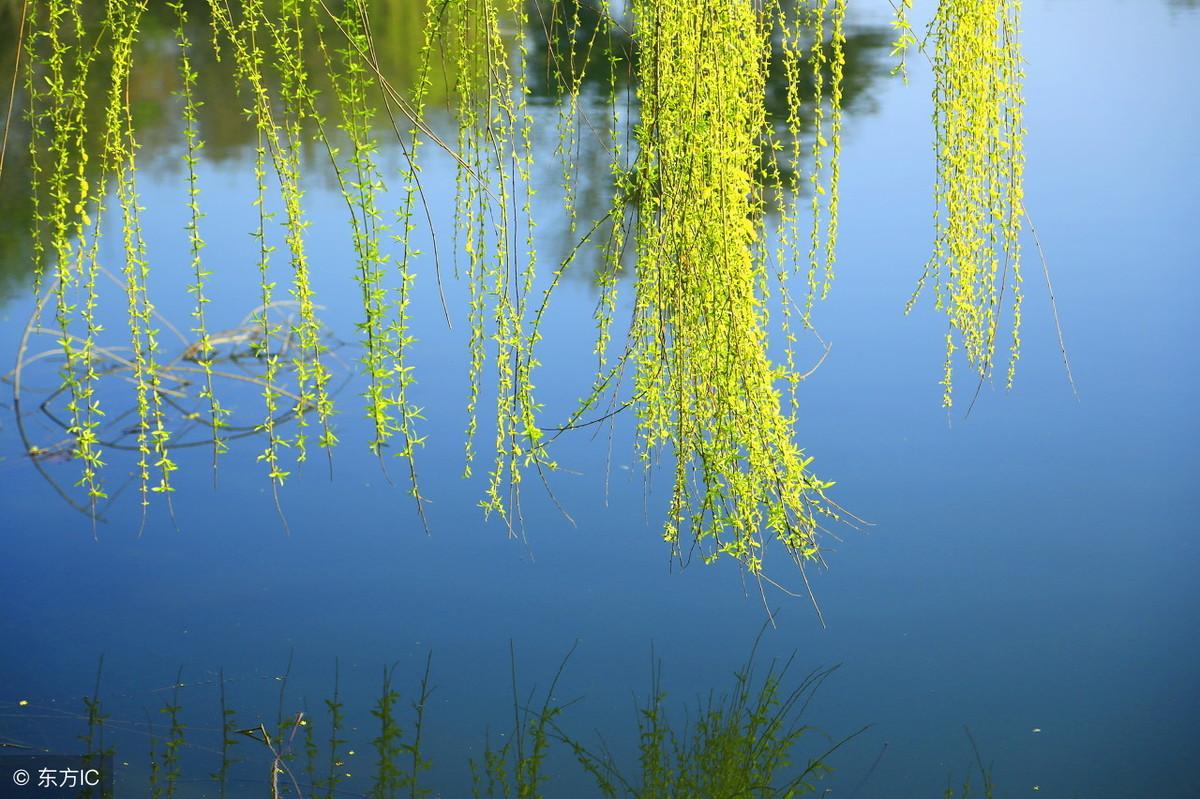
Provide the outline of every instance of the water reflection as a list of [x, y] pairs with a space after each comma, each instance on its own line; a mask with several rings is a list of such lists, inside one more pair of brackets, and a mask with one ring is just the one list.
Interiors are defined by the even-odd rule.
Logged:
[[[563, 76], [578, 76], [589, 91], [584, 95], [606, 100], [610, 89], [625, 90], [630, 80], [639, 55], [629, 27], [618, 23], [610, 28], [602, 25], [602, 18], [594, 5], [576, 0], [537, 0], [529, 3], [533, 45], [530, 50], [530, 85], [534, 98], [553, 101], [562, 97], [568, 85]], [[889, 74], [891, 67], [884, 62], [890, 47], [890, 33], [885, 27], [857, 24], [851, 20], [846, 31], [843, 108], [851, 113], [871, 110], [869, 88], [879, 78]], [[771, 65], [766, 97], [768, 117], [778, 124], [787, 119], [787, 85], [781, 50], [777, 47]], [[813, 93], [813, 75], [806, 71], [801, 76], [800, 95], [809, 99]], [[831, 81], [827, 56], [825, 81]], [[611, 85], [614, 76], [617, 86]]]
[[[538, 0], [528, 4], [534, 42], [530, 48], [529, 78], [533, 101], [551, 109], [546, 116], [557, 116], [560, 103], [565, 100], [574, 81], [579, 80], [579, 122], [583, 146], [576, 146], [570, 158], [578, 217], [583, 220], [601, 219], [611, 206], [614, 188], [608, 143], [614, 127], [628, 125], [637, 108], [631, 84], [639, 52], [626, 18], [607, 26], [593, 4], [576, 0]], [[846, 29], [842, 108], [848, 117], [874, 111], [872, 88], [889, 74], [890, 33], [885, 27], [856, 23], [851, 17]], [[766, 115], [776, 137], [787, 142], [788, 86], [781, 46], [777, 41], [766, 84]], [[793, 173], [785, 158], [780, 161], [764, 142], [760, 180], [777, 180], [806, 193], [810, 184]], [[597, 282], [602, 271], [612, 267], [601, 252], [602, 245], [581, 250], [575, 259], [578, 267], [568, 271], [567, 276]], [[579, 241], [580, 235], [564, 220], [542, 219], [540, 225], [551, 227], [563, 241]], [[811, 105], [815, 82], [812, 71], [801, 70], [799, 92], [803, 105]], [[831, 84], [832, 46], [827, 43], [824, 86]], [[800, 114], [801, 136], [806, 136], [811, 126], [812, 114]], [[607, 229], [602, 229], [592, 236], [592, 243], [609, 241]], [[630, 253], [620, 264], [622, 271], [630, 269]], [[556, 140], [546, 143], [552, 149], [560, 144]], [[623, 129], [616, 134], [624, 138], [629, 132]]]
[[[633, 102], [629, 82], [637, 52], [627, 27], [617, 24], [597, 35], [600, 17], [593, 5], [560, 0], [531, 0], [528, 7], [529, 77], [533, 105], [555, 110], [565, 91], [563, 74], [578, 74], [582, 81], [581, 98], [591, 145], [585, 136], [574, 156], [580, 181], [578, 201], [581, 218], [601, 217], [611, 201], [612, 186], [605, 141], [614, 123], [611, 113], [595, 113], [617, 95], [621, 106]], [[142, 170], [180, 170], [181, 129], [173, 13], [162, 4], [152, 4], [146, 12], [130, 87], [141, 150], [139, 156]], [[210, 45], [211, 20], [205, 0], [188, 0], [188, 37], [197, 45], [190, 54], [197, 77], [198, 125], [206, 161], [216, 165], [242, 160], [254, 145], [254, 126], [246, 122], [241, 103], [232, 98], [233, 60], [219, 57]], [[30, 236], [33, 210], [28, 187], [31, 179], [28, 121], [18, 112], [13, 120], [0, 190], [0, 302], [25, 286], [32, 268]], [[376, 48], [382, 71], [399, 91], [408, 91], [418, 70], [425, 33], [423, 0], [369, 0]], [[851, 26], [847, 34], [843, 106], [850, 115], [871, 110], [870, 87], [887, 73], [888, 32], [882, 27]], [[111, 65], [110, 54], [101, 48], [89, 75], [88, 148], [95, 152], [102, 130], [104, 87]], [[10, 86], [17, 50], [18, 2], [0, 2], [0, 83]], [[319, 110], [328, 117], [334, 116], [322, 51], [311, 36], [304, 57], [316, 85]], [[786, 83], [779, 58], [773, 64], [767, 99], [769, 116], [781, 127], [786, 116]], [[443, 74], [432, 81], [429, 107], [444, 106], [450, 83]], [[560, 173], [553, 167], [546, 169], [546, 182], [558, 183]], [[564, 63], [571, 51], [576, 54], [574, 73]], [[554, 128], [550, 110], [537, 122]], [[88, 5], [85, 12], [97, 16], [101, 7]], [[812, 94], [810, 74], [801, 92]], [[315, 144], [310, 143], [310, 160], [317, 155]], [[18, 109], [25, 94], [18, 89]], [[570, 47], [573, 28], [576, 46]]]
[[[848, 537], [816, 590], [832, 621], [820, 631], [802, 600], [763, 645], [766, 657], [802, 650], [800, 666], [845, 662], [813, 721], [836, 732], [862, 721], [878, 722], [872, 744], [840, 761], [832, 796], [928, 796], [972, 761], [961, 727], [969, 722], [1007, 795], [1114, 797], [1194, 795], [1197, 622], [1196, 475], [1200, 469], [1192, 388], [1198, 275], [1189, 228], [1198, 181], [1191, 126], [1200, 106], [1185, 77], [1196, 72], [1197, 4], [1099, 4], [1083, 25], [1084, 2], [1028, 3], [1030, 74], [1044, 76], [1029, 122], [1039, 135], [1037, 213], [1085, 392], [1082, 404], [1070, 399], [1049, 322], [1030, 335], [1028, 382], [952, 428], [936, 404], [937, 354], [916, 343], [940, 330], [936, 319], [901, 318], [899, 311], [928, 247], [926, 164], [897, 154], [928, 151], [929, 133], [920, 91], [896, 89], [846, 150], [870, 190], [847, 192], [844, 271], [825, 314], [835, 355], [805, 387], [803, 441], [843, 480], [844, 499], [879, 524], [868, 537]], [[637, 737], [623, 735], [634, 696], [646, 697], [645, 666], [651, 641], [665, 661], [672, 702], [724, 685], [763, 615], [757, 596], [743, 599], [732, 571], [667, 572], [655, 519], [623, 438], [572, 437], [559, 490], [581, 529], [571, 530], [540, 502], [533, 563], [474, 507], [476, 485], [458, 481], [463, 386], [454, 376], [465, 340], [429, 323], [415, 352], [430, 413], [429, 494], [437, 499], [435, 535], [421, 535], [402, 489], [387, 486], [354, 434], [355, 398], [345, 398], [347, 435], [332, 484], [317, 463], [297, 476], [284, 501], [296, 530], [284, 539], [250, 445], [223, 461], [220, 492], [208, 490], [202, 447], [188, 464], [189, 485], [176, 499], [183, 534], [175, 534], [159, 505], [145, 539], [136, 541], [136, 500], [124, 494], [126, 515], [92, 545], [84, 518], [54, 500], [17, 453], [11, 417], [0, 419], [0, 526], [5, 534], [1, 675], [10, 715], [18, 698], [51, 709], [92, 690], [98, 652], [106, 652], [106, 713], [165, 729], [160, 707], [180, 663], [188, 682], [225, 667], [232, 708], [274, 718], [282, 670], [295, 647], [294, 692], [319, 713], [332, 685], [336, 652], [361, 732], [360, 758], [377, 727], [369, 712], [382, 665], [401, 658], [412, 689], [431, 647], [439, 689], [431, 715], [432, 757], [447, 764], [485, 728], [509, 729], [508, 640], [516, 638], [523, 678], [544, 687], [571, 641], [584, 640], [562, 695], [586, 697], [568, 720], [582, 736], [600, 729], [635, 764]], [[591, 370], [571, 367], [590, 342], [584, 291], [561, 295], [545, 395], [570, 409]], [[212, 218], [246, 241], [239, 213], [249, 199], [209, 183]], [[1156, 44], [1148, 70], [1131, 70], [1123, 59], [1088, 57], [1100, 45], [1115, 53], [1132, 33]], [[1132, 515], [1095, 501], [1096, 487], [1113, 484], [1112, 452], [1120, 451], [1122, 485], [1138, 502]], [[214, 686], [183, 698], [197, 725], [220, 726]], [[21, 200], [22, 181], [4, 178], [0, 226]], [[239, 129], [236, 108], [203, 108], [207, 136], [219, 115]], [[245, 309], [236, 296], [215, 328], [231, 326]], [[892, 742], [867, 786], [858, 789], [884, 741]], [[1112, 126], [1112, 97], [1124, 98], [1126, 125]], [[61, 735], [62, 751], [78, 751], [77, 726]], [[467, 777], [447, 787], [444, 796], [470, 796]], [[9, 304], [8, 342], [23, 310]], [[10, 64], [11, 47], [0, 50], [0, 77]], [[612, 453], [611, 488], [604, 482], [606, 451]], [[160, 197], [183, 204], [167, 180]], [[1129, 334], [1114, 335], [1114, 307]], [[343, 312], [338, 330], [351, 331], [354, 319]], [[265, 751], [248, 741], [237, 757]], [[132, 751], [145, 763], [146, 738]], [[4, 735], [23, 737], [5, 718]], [[28, 281], [21, 262], [14, 288]], [[270, 763], [253, 762], [259, 780]]]
[[[130, 80], [130, 94], [139, 143], [139, 166], [144, 170], [181, 170], [182, 121], [176, 92], [180, 89], [173, 11], [163, 4], [151, 4], [145, 13]], [[189, 21], [185, 32], [194, 45], [190, 55], [197, 75], [198, 129], [204, 144], [204, 160], [216, 165], [238, 161], [254, 146], [255, 126], [247, 123], [241, 102], [232, 95], [234, 63], [227, 51], [221, 59], [210, 45], [213, 26], [206, 0], [186, 0]], [[28, 187], [31, 180], [28, 121], [20, 111], [26, 93], [19, 87], [0, 190], [0, 301], [21, 289], [32, 269], [30, 235], [33, 211]], [[419, 0], [368, 0], [373, 16], [375, 41], [382, 70], [400, 91], [408, 89], [416, 72], [424, 35], [422, 18], [424, 3]], [[98, 152], [103, 125], [105, 86], [112, 65], [110, 52], [101, 46], [89, 73], [86, 118], [89, 151]], [[0, 2], [0, 77], [6, 99], [18, 48], [19, 3]], [[334, 115], [323, 55], [314, 37], [308, 37], [304, 58], [317, 90], [318, 109], [326, 117]], [[83, 11], [93, 25], [102, 13], [102, 4], [86, 4]], [[443, 82], [434, 81], [430, 101], [437, 103]], [[95, 159], [88, 165], [93, 178], [98, 165]], [[317, 151], [310, 141], [309, 160]], [[268, 81], [278, 77], [267, 71]]]

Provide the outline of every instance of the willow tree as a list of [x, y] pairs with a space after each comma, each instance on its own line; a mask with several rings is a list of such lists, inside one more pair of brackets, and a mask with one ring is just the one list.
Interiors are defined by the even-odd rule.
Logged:
[[[559, 0], [537, 7], [540, 25], [567, 31], [550, 49], [550, 68], [561, 91], [557, 129], [567, 227], [579, 240], [566, 259], [546, 266], [534, 248], [534, 122], [530, 109], [529, 6], [521, 0], [427, 0], [413, 88], [404, 93], [390, 83], [375, 51], [375, 20], [365, 0], [207, 0], [200, 36], [184, 2], [172, 2], [185, 164], [186, 250], [191, 255], [194, 339], [180, 358], [165, 359], [147, 279], [149, 268], [137, 192], [138, 137], [129, 92], [147, 0], [42, 0], [22, 3], [25, 114], [29, 121], [37, 311], [52, 307], [72, 449], [91, 510], [104, 495], [97, 384], [120, 375], [134, 383], [142, 500], [173, 491], [172, 427], [166, 399], [199, 374], [214, 466], [236, 428], [219, 396], [221, 337], [210, 332], [198, 161], [205, 145], [197, 123], [198, 56], [229, 64], [254, 142], [255, 194], [245, 200], [253, 212], [261, 302], [241, 334], [258, 361], [262, 414], [253, 427], [275, 491], [314, 445], [327, 451], [337, 444], [329, 359], [308, 260], [304, 146], [315, 139], [343, 196], [362, 302], [361, 361], [373, 452], [392, 452], [407, 464], [410, 492], [422, 510], [416, 467], [421, 411], [412, 402], [410, 306], [416, 252], [412, 231], [429, 212], [421, 187], [421, 152], [433, 144], [457, 163], [454, 246], [470, 291], [466, 471], [472, 472], [480, 416], [488, 406], [496, 435], [482, 507], [519, 529], [522, 476], [555, 468], [549, 445], [557, 434], [601, 418], [606, 396], [637, 414], [637, 449], [646, 468], [665, 460], [674, 477], [662, 533], [676, 554], [697, 545], [709, 561], [729, 556], [759, 578], [772, 540], [800, 564], [820, 558], [820, 523], [843, 517], [795, 439], [801, 367], [797, 346], [835, 278], [847, 0], [630, 0], [626, 9]], [[1012, 319], [1011, 382], [1019, 344], [1023, 142], [1018, 0], [940, 0], [932, 25], [937, 205], [933, 255], [922, 276], [948, 319], [945, 401], [949, 405], [952, 355], [959, 347], [980, 379], [990, 376], [1006, 291]], [[547, 425], [535, 392], [541, 324], [556, 285], [584, 245], [601, 249], [594, 382], [568, 420]], [[572, 155], [581, 146], [583, 76], [607, 75], [609, 119], [598, 136], [608, 155], [613, 200], [599, 219], [579, 219]], [[121, 216], [131, 359], [98, 344], [97, 244], [112, 192]], [[424, 121], [436, 64], [459, 127], [456, 140], [443, 142]], [[897, 71], [908, 72], [908, 52], [925, 46], [909, 24], [910, 1], [895, 6]], [[615, 330], [619, 274], [630, 250], [635, 264], [629, 327]], [[378, 152], [384, 135], [396, 138], [404, 158], [399, 175], [386, 175]], [[783, 114], [769, 112], [767, 78], [781, 72], [787, 82]], [[90, 91], [98, 59], [109, 65], [101, 97]], [[397, 207], [385, 208], [388, 179], [402, 186]], [[104, 107], [99, 133], [89, 130], [89, 107]], [[275, 255], [268, 233], [282, 230], [284, 253]], [[288, 322], [270, 313], [282, 301], [295, 311]], [[622, 78], [634, 88], [635, 104], [618, 95]], [[26, 332], [16, 370], [17, 412]]]

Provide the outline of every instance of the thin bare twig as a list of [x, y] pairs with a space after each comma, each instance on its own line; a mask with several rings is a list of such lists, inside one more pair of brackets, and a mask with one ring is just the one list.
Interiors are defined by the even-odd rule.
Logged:
[[1041, 263], [1044, 277], [1048, 292], [1061, 355], [1068, 380], [1074, 396], [1078, 402], [1079, 395], [1070, 364], [1061, 323], [1057, 307], [1055, 294], [1051, 279], [1047, 260], [1036, 228], [1029, 212], [1022, 203], [1022, 209], [1034, 241]]

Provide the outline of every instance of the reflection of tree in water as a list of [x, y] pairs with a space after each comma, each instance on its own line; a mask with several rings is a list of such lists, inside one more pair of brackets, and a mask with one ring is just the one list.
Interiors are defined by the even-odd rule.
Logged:
[[[629, 28], [619, 23], [603, 35], [595, 35], [603, 20], [594, 3], [571, 0], [530, 0], [529, 23], [535, 40], [529, 52], [529, 85], [535, 99], [554, 101], [562, 97], [569, 86], [563, 76], [580, 76], [584, 85], [593, 89], [593, 98], [608, 97], [612, 58], [620, 59], [616, 75], [620, 92], [626, 89], [637, 59], [637, 50]], [[891, 65], [882, 63], [891, 45], [891, 34], [885, 26], [848, 26], [845, 48], [846, 62], [843, 77], [843, 110], [864, 112], [870, 108], [868, 89], [876, 79], [888, 74]], [[781, 50], [776, 47], [767, 88], [767, 111], [774, 120], [786, 120], [787, 88]], [[800, 95], [804, 98], [812, 98], [813, 76], [806, 72], [801, 75]], [[827, 85], [833, 79], [827, 71], [825, 78]], [[572, 65], [567, 63], [572, 52], [574, 56]]]
[[[571, 50], [572, 23], [579, 14], [575, 68], [582, 77], [584, 128], [594, 139], [608, 136], [615, 121], [607, 108], [613, 73], [610, 59], [618, 58], [616, 95], [620, 104], [633, 103], [629, 80], [637, 55], [628, 29], [618, 24], [604, 37], [596, 37], [590, 52], [586, 46], [601, 19], [596, 5], [570, 0], [530, 0], [528, 74], [534, 102], [554, 107], [563, 95], [562, 71], [555, 69]], [[173, 14], [164, 4], [154, 3], [148, 7], [135, 53], [130, 90], [139, 141], [139, 163], [148, 171], [183, 170], [180, 157], [182, 141]], [[23, 287], [32, 268], [29, 234], [32, 220], [28, 123], [20, 112], [24, 92], [18, 89], [0, 191], [0, 300]], [[247, 124], [241, 103], [233, 99], [233, 62], [228, 56], [218, 61], [212, 47], [196, 46], [191, 55], [197, 78], [199, 136], [205, 141], [204, 158], [212, 164], [241, 159], [255, 144], [253, 125]], [[375, 43], [383, 72], [399, 90], [408, 89], [416, 73], [424, 36], [424, 0], [368, 0]], [[880, 58], [885, 53], [889, 35], [883, 28], [861, 28], [847, 32], [844, 106], [850, 112], [870, 109], [867, 88], [887, 71]], [[581, 218], [599, 218], [608, 210], [613, 189], [606, 146], [593, 146], [585, 136], [573, 156], [579, 178], [578, 199]], [[0, 0], [0, 85], [6, 102], [17, 52], [21, 0]], [[110, 54], [101, 46], [89, 77], [87, 120], [90, 150], [98, 150], [104, 110], [104, 88], [111, 66]], [[186, 0], [189, 13], [188, 36], [199, 45], [212, 36], [208, 0]], [[768, 87], [768, 111], [781, 122], [786, 112], [786, 81], [777, 62]], [[331, 116], [332, 92], [321, 83], [323, 55], [313, 43], [304, 55], [318, 86], [318, 101]], [[440, 104], [448, 81], [434, 79], [430, 99], [431, 107]], [[102, 4], [86, 4], [87, 14], [101, 15]], [[811, 85], [802, 87], [802, 93], [811, 97]], [[543, 135], [554, 138], [553, 124]], [[554, 174], [554, 166], [547, 164], [546, 175]]]
[[[181, 106], [175, 94], [180, 88], [173, 12], [163, 3], [151, 3], [143, 17], [130, 80], [130, 95], [139, 144], [139, 166], [148, 171], [177, 170], [183, 180]], [[241, 159], [255, 144], [255, 127], [246, 120], [242, 102], [234, 97], [233, 59], [228, 53], [218, 61], [211, 45], [212, 23], [207, 0], [185, 0], [189, 18], [187, 33], [194, 45], [190, 54], [197, 77], [197, 93], [203, 104], [197, 108], [199, 136], [205, 141], [204, 159], [213, 164]], [[29, 128], [22, 111], [24, 92], [19, 84], [0, 188], [0, 300], [21, 289], [32, 269], [30, 233], [33, 211], [30, 193]], [[368, 0], [375, 26], [375, 41], [382, 70], [399, 89], [405, 89], [415, 73], [423, 39], [424, 3], [419, 0]], [[89, 152], [98, 152], [103, 128], [105, 90], [111, 68], [111, 54], [101, 45], [89, 74], [86, 119]], [[0, 95], [6, 105], [18, 49], [18, 31], [22, 0], [0, 0]], [[310, 48], [303, 54], [317, 85], [322, 111], [332, 116], [332, 93], [322, 81], [324, 56], [309, 37]], [[83, 4], [91, 24], [103, 14], [103, 3]], [[88, 163], [89, 179], [95, 179], [98, 163]], [[335, 32], [329, 36], [337, 47], [341, 39]], [[267, 77], [277, 82], [277, 76], [268, 68]]]
[[[529, 83], [534, 103], [557, 110], [570, 92], [573, 79], [580, 81], [579, 128], [583, 136], [569, 155], [579, 220], [585, 225], [604, 216], [612, 206], [614, 187], [608, 143], [614, 124], [629, 125], [636, 124], [636, 102], [631, 81], [639, 55], [630, 29], [623, 20], [607, 27], [596, 3], [577, 0], [528, 0], [528, 14], [535, 37], [529, 52]], [[879, 79], [889, 75], [891, 66], [887, 61], [893, 35], [885, 26], [847, 25], [841, 108], [848, 115], [868, 113], [875, 108], [870, 89]], [[788, 86], [781, 46], [776, 41], [766, 88], [766, 113], [780, 141], [787, 140]], [[762, 177], [773, 174], [790, 187], [808, 192], [808, 182], [793, 174], [785, 161], [775, 160], [769, 169], [765, 162], [773, 156], [764, 144]], [[590, 263], [588, 269], [571, 270], [577, 277], [604, 268], [604, 259], [597, 248], [582, 251], [576, 259]], [[798, 88], [803, 104], [810, 106], [814, 91], [814, 75], [802, 69]], [[544, 145], [539, 151], [550, 152], [559, 144], [552, 124], [539, 135]], [[832, 85], [831, 43], [826, 43], [824, 86]], [[561, 233], [567, 250], [579, 237], [563, 221]], [[799, 116], [802, 138], [811, 127], [811, 114]], [[544, 170], [548, 184], [562, 178], [551, 168]], [[602, 230], [591, 242], [600, 245], [608, 238]], [[617, 121], [609, 104], [616, 98]], [[543, 219], [542, 226], [553, 226], [554, 219]]]
[[[29, 185], [30, 169], [28, 159], [29, 130], [14, 107], [14, 117], [8, 133], [7, 147], [3, 162], [3, 172], [0, 176], [0, 302], [20, 288], [30, 270], [30, 245], [27, 239], [33, 217], [29, 193], [23, 189]], [[0, 0], [0, 129], [3, 125], [13, 78], [21, 3], [10, 0]]]
[[[0, 0], [0, 36], [4, 37], [5, 42], [16, 28], [21, 15], [22, 5], [25, 0]], [[11, 76], [11, 64], [7, 65]]]
[[[167, 333], [163, 351], [170, 354], [158, 367], [165, 386], [161, 394], [166, 404], [165, 421], [171, 431], [173, 450], [212, 446], [215, 434], [224, 442], [261, 435], [261, 421], [248, 412], [265, 384], [265, 361], [273, 353], [285, 367], [274, 377], [273, 388], [282, 400], [273, 422], [281, 424], [295, 418], [301, 402], [291, 353], [296, 347], [297, 302], [280, 301], [267, 308], [254, 309], [233, 328], [211, 332], [207, 355], [199, 340], [186, 336], [171, 320], [155, 311], [155, 320]], [[2, 375], [26, 412], [14, 414], [16, 430], [26, 456], [55, 492], [77, 511], [103, 519], [117, 497], [136, 482], [133, 472], [94, 510], [76, 501], [67, 488], [76, 478], [75, 438], [71, 433], [70, 392], [58, 381], [65, 365], [58, 339], [63, 336], [50, 317], [43, 294], [26, 326], [14, 369]], [[133, 355], [123, 343], [95, 347], [95, 367], [99, 375], [122, 380], [97, 381], [98, 397], [107, 413], [98, 428], [98, 444], [106, 451], [137, 452], [139, 427], [138, 409], [120, 389], [124, 382], [134, 380]], [[204, 392], [204, 364], [208, 365], [228, 408], [242, 410], [235, 417], [223, 420], [219, 432], [211, 424]], [[346, 386], [352, 371], [348, 362], [335, 354], [343, 344], [323, 330], [337, 375], [337, 393]], [[261, 310], [285, 331], [278, 341], [264, 342], [258, 316]], [[127, 290], [124, 282], [107, 271], [104, 276], [120, 294]]]

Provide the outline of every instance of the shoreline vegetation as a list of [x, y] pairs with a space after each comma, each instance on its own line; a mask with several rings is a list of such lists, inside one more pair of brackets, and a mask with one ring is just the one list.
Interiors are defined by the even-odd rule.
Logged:
[[[563, 680], [575, 647], [562, 659], [545, 689], [524, 686], [519, 676], [515, 647], [510, 643], [511, 728], [497, 734], [489, 730], [465, 750], [479, 753], [464, 757], [473, 799], [555, 798], [557, 770], [566, 764], [590, 784], [590, 795], [607, 799], [759, 799], [817, 794], [836, 767], [838, 751], [868, 733], [870, 724], [838, 738], [804, 720], [813, 698], [838, 667], [798, 674], [793, 657], [760, 665], [757, 638], [747, 659], [727, 685], [685, 704], [668, 700], [662, 661], [652, 658], [649, 692], [636, 700], [634, 728], [607, 739], [596, 730], [586, 740], [571, 731], [571, 707], [586, 697], [563, 698]], [[145, 708], [145, 722], [115, 721], [105, 712], [102, 656], [91, 695], [83, 697], [81, 714], [21, 699], [17, 712], [3, 715], [26, 726], [47, 719], [74, 724], [84, 761], [120, 764], [115, 773], [114, 796], [141, 794], [154, 799], [197, 795], [225, 797], [407, 799], [443, 796], [433, 784], [428, 728], [438, 723], [430, 700], [436, 693], [431, 652], [411, 693], [399, 690], [396, 664], [383, 667], [381, 685], [365, 726], [346, 705], [344, 683], [335, 662], [332, 693], [312, 710], [307, 700], [288, 693], [292, 661], [279, 677], [278, 704], [273, 717], [236, 711], [227, 699], [227, 675], [218, 671], [214, 696], [201, 708], [181, 700], [181, 690], [198, 687], [185, 681], [182, 668], [159, 705]], [[961, 778], [950, 777], [942, 799], [993, 798], [992, 771], [967, 729], [974, 760]], [[46, 751], [0, 732], [0, 743], [9, 754], [33, 755]], [[888, 749], [886, 743], [853, 787], [855, 795], [868, 784]], [[620, 746], [636, 741], [633, 757], [614, 756], [608, 740]], [[139, 743], [117, 747], [113, 739]], [[93, 799], [114, 799], [97, 791]]]

